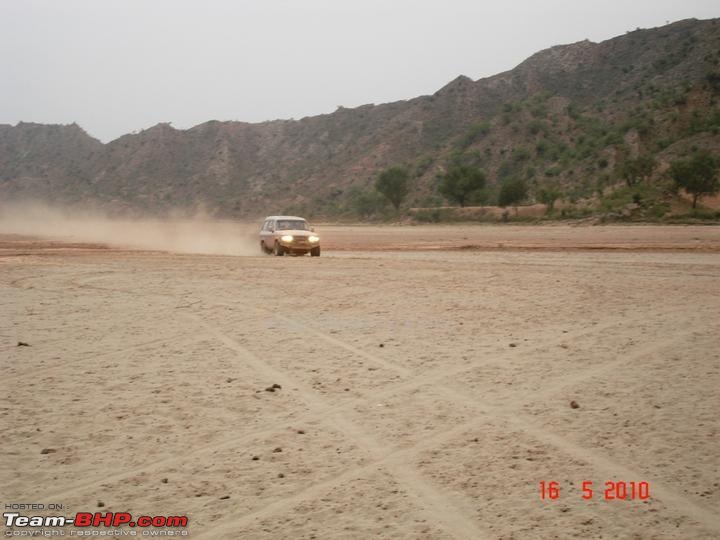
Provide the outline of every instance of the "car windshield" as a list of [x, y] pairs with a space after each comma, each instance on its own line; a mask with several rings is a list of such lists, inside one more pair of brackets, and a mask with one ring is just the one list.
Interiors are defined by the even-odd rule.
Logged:
[[309, 230], [308, 223], [304, 220], [279, 220], [277, 223], [277, 230]]

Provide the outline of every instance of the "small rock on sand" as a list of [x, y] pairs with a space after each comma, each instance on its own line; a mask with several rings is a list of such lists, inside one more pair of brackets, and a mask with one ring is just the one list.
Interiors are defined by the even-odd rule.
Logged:
[[18, 341], [17, 344], [18, 347], [29, 347], [30, 345], [26, 342]]
[[576, 409], [577, 409], [581, 406], [574, 400], [570, 402], [570, 404], [571, 408]]
[[54, 453], [58, 452], [57, 451], [57, 450], [53, 448], [45, 448], [41, 450], [40, 454], [44, 455]]

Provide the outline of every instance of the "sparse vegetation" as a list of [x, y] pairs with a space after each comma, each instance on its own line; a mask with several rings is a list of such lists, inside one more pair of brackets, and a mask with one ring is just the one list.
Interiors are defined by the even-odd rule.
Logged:
[[416, 160], [415, 165], [415, 177], [421, 177], [430, 169], [434, 162], [434, 158], [429, 155], [423, 155]]
[[486, 136], [490, 131], [490, 126], [488, 122], [483, 122], [472, 125], [468, 130], [460, 139], [458, 144], [459, 148], [463, 150], [469, 147], [479, 140]]

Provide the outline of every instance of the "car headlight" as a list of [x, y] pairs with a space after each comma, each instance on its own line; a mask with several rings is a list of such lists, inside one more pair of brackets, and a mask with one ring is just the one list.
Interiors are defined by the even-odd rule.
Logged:
[[308, 238], [309, 242], [316, 243], [314, 242], [319, 242], [319, 237], [315, 235], [310, 235]]
[[293, 236], [291, 235], [284, 235], [280, 237], [283, 242], [292, 242], [293, 240]]

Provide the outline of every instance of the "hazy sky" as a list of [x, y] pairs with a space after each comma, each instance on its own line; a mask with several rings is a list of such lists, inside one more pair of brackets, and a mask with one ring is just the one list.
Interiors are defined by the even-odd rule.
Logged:
[[601, 41], [638, 27], [647, 28], [690, 17], [703, 18], [720, 17], [719, 0], [443, 0], [203, 0], [0, 0], [0, 122], [78, 123], [103, 141], [165, 121], [183, 129], [211, 119], [256, 121], [280, 118], [297, 118], [334, 111], [338, 105], [347, 107], [405, 99], [433, 92], [460, 74], [476, 79], [510, 69], [541, 48], [586, 39]]

